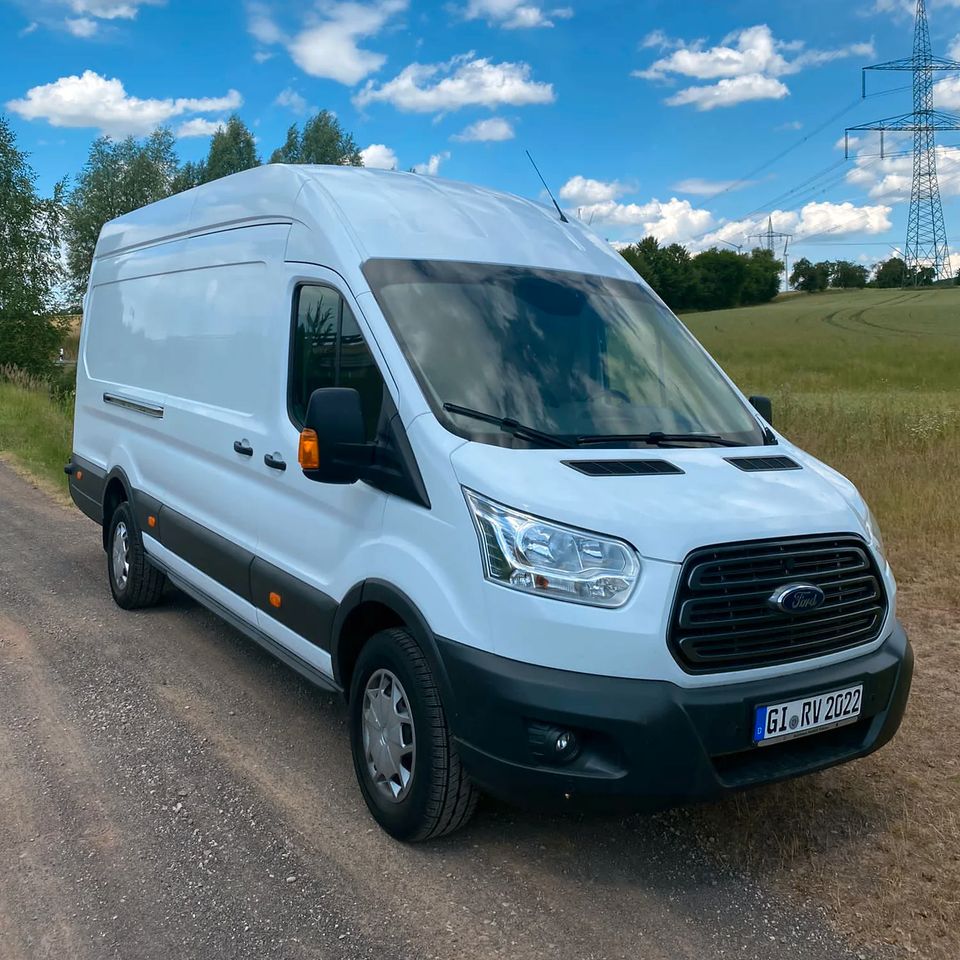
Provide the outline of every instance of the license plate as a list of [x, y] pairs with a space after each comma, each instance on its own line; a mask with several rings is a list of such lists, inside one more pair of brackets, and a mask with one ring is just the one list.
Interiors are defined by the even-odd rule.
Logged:
[[763, 706], [756, 708], [753, 740], [756, 744], [761, 746], [835, 728], [855, 721], [861, 713], [863, 685], [858, 685], [828, 693], [807, 697], [779, 704]]

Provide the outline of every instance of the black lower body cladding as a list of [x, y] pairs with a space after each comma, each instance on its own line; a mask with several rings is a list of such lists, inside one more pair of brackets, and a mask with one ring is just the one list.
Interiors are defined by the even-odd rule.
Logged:
[[[506, 800], [525, 805], [654, 810], [717, 797], [733, 790], [810, 773], [870, 753], [889, 741], [900, 726], [912, 678], [913, 652], [899, 624], [875, 651], [846, 661], [769, 679], [688, 689], [666, 682], [592, 676], [520, 663], [437, 638], [454, 699], [450, 720], [465, 768], [478, 785]], [[859, 720], [849, 725], [758, 749], [751, 740], [755, 707], [864, 683], [863, 709]], [[541, 741], [543, 728], [573, 732], [579, 748], [567, 762], [544, 763]]]

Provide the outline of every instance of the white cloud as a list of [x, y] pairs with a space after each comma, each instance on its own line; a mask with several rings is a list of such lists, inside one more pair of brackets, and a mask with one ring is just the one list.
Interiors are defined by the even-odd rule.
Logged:
[[948, 49], [947, 57], [955, 60], [960, 59], [960, 34], [955, 36]]
[[439, 172], [441, 163], [449, 159], [451, 153], [447, 152], [431, 155], [430, 159], [424, 163], [415, 164], [413, 168], [413, 172], [432, 176], [436, 176]]
[[264, 63], [273, 58], [274, 54], [268, 51], [256, 51], [253, 56], [253, 59], [259, 64]]
[[353, 102], [359, 108], [375, 102], [388, 102], [404, 112], [448, 112], [467, 106], [484, 106], [492, 109], [502, 105], [519, 105], [552, 103], [555, 98], [552, 84], [532, 81], [530, 65], [522, 62], [491, 63], [488, 58], [478, 58], [471, 52], [437, 64], [410, 64], [391, 80], [379, 85], [370, 80], [354, 97]]
[[[888, 134], [886, 140], [886, 156], [880, 159], [877, 139], [872, 138], [864, 143], [851, 137], [851, 151], [856, 144], [859, 148], [854, 156], [854, 167], [846, 174], [846, 182], [864, 190], [871, 199], [893, 202], [905, 202], [910, 199], [913, 174], [913, 160], [909, 137], [896, 138]], [[960, 148], [938, 145], [936, 149], [936, 158], [941, 196], [949, 197], [960, 196]]]
[[686, 243], [713, 227], [714, 219], [710, 211], [693, 207], [689, 201], [672, 198], [665, 202], [654, 199], [645, 204], [621, 203], [612, 200], [580, 206], [576, 212], [582, 220], [590, 224], [638, 228], [640, 236], [653, 235], [662, 243]]
[[143, 99], [128, 95], [119, 79], [108, 79], [88, 69], [82, 75], [62, 77], [51, 83], [30, 88], [23, 98], [7, 101], [7, 108], [21, 117], [30, 120], [42, 119], [56, 127], [94, 127], [111, 136], [142, 135], [175, 117], [191, 114], [219, 112], [237, 109], [244, 102], [239, 93], [232, 89], [226, 96], [215, 98]]
[[453, 136], [453, 140], [468, 142], [481, 142], [504, 141], [513, 139], [515, 135], [513, 127], [507, 120], [499, 117], [493, 117], [486, 119], [480, 120], [468, 126], [460, 133]]
[[755, 218], [726, 222], [710, 233], [697, 239], [692, 246], [695, 250], [705, 249], [725, 241], [748, 249], [759, 244], [758, 235], [765, 233], [771, 221], [775, 232], [791, 234], [797, 243], [805, 237], [820, 234], [836, 237], [862, 234], [877, 235], [891, 229], [890, 215], [892, 207], [884, 205], [872, 205], [858, 206], [850, 202], [836, 203], [824, 201], [808, 203], [799, 210], [778, 210]]
[[297, 115], [303, 115], [316, 111], [315, 107], [309, 104], [307, 100], [300, 94], [291, 88], [288, 87], [281, 91], [276, 98], [274, 102], [275, 105], [287, 108]]
[[780, 99], [789, 95], [789, 88], [777, 79], [756, 74], [752, 74], [733, 78], [725, 78], [712, 85], [688, 87], [666, 99], [665, 103], [670, 106], [695, 105], [698, 110], [705, 111], [721, 107], [729, 107], [746, 101], [769, 99]]
[[120, 19], [135, 19], [141, 6], [154, 5], [162, 5], [165, 0], [69, 0], [69, 6], [74, 13], [80, 15], [87, 15], [101, 19], [109, 20]]
[[27, 36], [35, 32], [39, 27], [39, 23], [35, 21], [31, 21], [26, 27], [19, 31], [18, 36], [23, 37]]
[[[700, 110], [727, 107], [750, 100], [783, 98], [789, 94], [789, 88], [778, 78], [796, 73], [803, 69], [847, 57], [873, 57], [873, 44], [859, 43], [828, 50], [807, 49], [801, 41], [785, 41], [775, 38], [767, 25], [760, 24], [731, 33], [718, 45], [706, 48], [703, 41], [695, 41], [678, 47], [643, 70], [635, 71], [633, 75], [648, 80], [663, 80], [680, 77], [712, 83], [684, 88], [664, 101], [670, 106], [694, 105]], [[655, 32], [647, 40], [666, 41], [664, 36]]]
[[86, 17], [78, 18], [66, 18], [64, 22], [65, 27], [69, 33], [78, 38], [89, 38], [95, 35], [98, 29], [98, 25], [96, 21]]
[[[862, 16], [870, 17], [876, 14], [890, 14], [896, 19], [902, 21], [913, 21], [916, 13], [916, 0], [873, 0], [872, 5], [859, 11]], [[960, 0], [931, 0], [927, 3], [928, 8], [960, 8]]]
[[872, 235], [882, 233], [890, 229], [892, 225], [889, 218], [892, 208], [884, 205], [866, 206], [855, 206], [852, 202], [834, 203], [825, 201], [808, 203], [801, 209], [798, 223], [795, 229], [798, 238], [816, 233], [827, 233], [836, 236], [864, 233]]
[[788, 121], [780, 124], [773, 129], [777, 132], [792, 131], [800, 131], [803, 127], [803, 123], [797, 119], [793, 121]]
[[331, 79], [350, 87], [382, 67], [386, 60], [386, 55], [360, 47], [360, 41], [376, 36], [393, 16], [407, 9], [408, 0], [377, 0], [367, 3], [344, 1], [318, 4], [318, 12], [311, 14], [298, 32], [289, 34], [277, 23], [268, 7], [261, 3], [248, 4], [248, 31], [264, 46], [283, 45], [297, 66], [310, 76]]
[[573, 10], [569, 7], [561, 7], [545, 11], [541, 7], [522, 0], [469, 0], [464, 14], [467, 19], [484, 19], [508, 29], [518, 29], [544, 27], [553, 27], [555, 19], [566, 19], [573, 16]]
[[220, 128], [225, 125], [225, 120], [210, 120], [198, 117], [184, 122], [178, 126], [175, 132], [175, 136], [181, 139], [193, 137], [207, 136], [211, 136]]
[[953, 111], [960, 110], [960, 77], [953, 76], [935, 81], [934, 94], [935, 106], [947, 111]]
[[639, 45], [641, 49], [649, 49], [654, 48], [663, 51], [676, 48], [684, 45], [683, 41], [669, 37], [662, 29], [655, 29], [650, 32], [641, 40]]
[[672, 189], [680, 193], [702, 196], [710, 196], [729, 191], [735, 188], [740, 189], [751, 185], [756, 181], [748, 180], [711, 180], [703, 178], [696, 177], [684, 179], [673, 185]]
[[576, 175], [568, 180], [560, 189], [559, 194], [560, 198], [575, 206], [583, 205], [600, 204], [615, 200], [627, 192], [627, 187], [618, 181], [607, 182]]
[[360, 151], [364, 166], [370, 168], [394, 170], [398, 168], [398, 161], [396, 153], [390, 148], [383, 144], [372, 144]]

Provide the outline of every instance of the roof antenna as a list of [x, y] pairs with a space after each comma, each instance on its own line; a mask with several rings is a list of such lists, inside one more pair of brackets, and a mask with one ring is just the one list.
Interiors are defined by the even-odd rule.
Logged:
[[565, 223], [569, 222], [556, 200], [550, 189], [539, 170], [529, 151], [525, 150], [527, 156], [534, 168], [541, 182], [546, 190], [558, 213], [561, 222]]

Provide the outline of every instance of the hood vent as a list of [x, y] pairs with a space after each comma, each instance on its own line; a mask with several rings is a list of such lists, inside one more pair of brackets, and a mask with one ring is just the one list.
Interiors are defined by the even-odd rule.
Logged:
[[744, 472], [751, 472], [793, 470], [803, 469], [798, 463], [786, 456], [771, 456], [767, 457], [731, 457], [725, 458], [728, 462]]
[[573, 469], [591, 477], [622, 476], [676, 475], [685, 473], [680, 468], [664, 460], [648, 459], [638, 459], [636, 460], [567, 460], [562, 462]]

